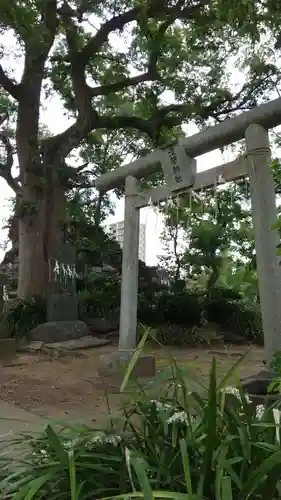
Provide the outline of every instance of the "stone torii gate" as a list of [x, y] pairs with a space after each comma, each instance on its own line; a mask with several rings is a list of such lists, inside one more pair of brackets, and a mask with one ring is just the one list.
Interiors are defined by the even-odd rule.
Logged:
[[[119, 347], [114, 359], [129, 360], [136, 344], [138, 277], [139, 210], [143, 207], [189, 191], [196, 191], [219, 184], [221, 178], [225, 183], [249, 175], [251, 189], [252, 211], [259, 283], [260, 299], [264, 335], [266, 359], [268, 364], [276, 351], [281, 349], [281, 273], [280, 260], [277, 256], [277, 245], [281, 242], [278, 232], [272, 229], [277, 219], [277, 215], [274, 182], [269, 164], [270, 158], [270, 150], [268, 134], [269, 129], [281, 124], [281, 97], [235, 117], [194, 135], [180, 140], [175, 145], [153, 151], [152, 153], [135, 161], [103, 175], [95, 181], [95, 186], [101, 193], [125, 184], [125, 207], [124, 230]], [[238, 159], [202, 172], [197, 172], [195, 157], [244, 138], [246, 142], [246, 153]], [[165, 185], [142, 191], [137, 181], [148, 173], [162, 169], [166, 181]], [[153, 370], [153, 363], [144, 363], [142, 371], [149, 375]]]

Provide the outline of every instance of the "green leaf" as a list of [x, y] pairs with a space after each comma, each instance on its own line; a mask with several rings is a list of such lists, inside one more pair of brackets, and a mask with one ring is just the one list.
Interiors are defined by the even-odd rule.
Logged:
[[225, 477], [222, 479], [221, 486], [221, 496], [222, 500], [233, 500], [232, 489], [232, 485], [231, 478], [229, 477]]
[[73, 450], [68, 451], [69, 470], [70, 488], [71, 496], [71, 500], [78, 500], [78, 494], [76, 478], [76, 469]]
[[[281, 451], [277, 451], [277, 452], [265, 459], [261, 465], [252, 473], [246, 482], [243, 486], [242, 490], [239, 496], [239, 500], [247, 500], [250, 496], [263, 482], [266, 475], [270, 476], [270, 472], [274, 470], [276, 466], [280, 469], [280, 473], [279, 477], [281, 477]], [[274, 482], [277, 482], [276, 478]]]
[[134, 368], [143, 350], [143, 348], [145, 344], [150, 333], [150, 329], [148, 328], [147, 328], [135, 350], [131, 360], [128, 366], [123, 380], [120, 389], [121, 394], [126, 388]]
[[56, 473], [58, 469], [52, 469], [45, 474], [34, 479], [33, 479], [23, 486], [13, 497], [14, 500], [31, 500], [36, 497], [37, 494], [43, 485], [53, 478]]
[[252, 348], [251, 346], [243, 355], [241, 355], [231, 367], [223, 378], [219, 383], [218, 386], [218, 390], [220, 390], [224, 388], [226, 384], [232, 376], [236, 373], [238, 368], [241, 364], [245, 360]]
[[206, 436], [206, 440], [204, 456], [204, 460], [200, 487], [199, 494], [202, 495], [206, 485], [207, 488], [210, 481], [212, 466], [213, 454], [215, 450], [216, 446], [217, 438], [217, 398], [216, 375], [216, 361], [213, 357], [211, 368], [209, 381], [208, 400], [208, 404], [205, 413]]
[[[161, 491], [153, 491], [153, 498], [156, 499], [163, 500], [161, 499], [176, 500], [203, 500], [198, 497], [196, 496], [191, 497], [187, 494], [179, 493], [175, 492]], [[108, 497], [100, 499], [102, 500], [126, 500], [129, 496], [129, 498], [142, 499], [146, 500], [146, 497], [144, 492], [134, 492], [132, 493], [128, 493], [119, 495], [112, 497]]]
[[68, 466], [68, 456], [58, 436], [51, 426], [49, 424], [46, 429], [46, 432], [48, 439], [49, 444], [55, 453], [58, 459], [62, 465]]
[[187, 492], [191, 497], [192, 495], [192, 488], [191, 475], [189, 459], [186, 443], [184, 439], [180, 439], [180, 446], [182, 458], [184, 473], [186, 486]]
[[141, 463], [140, 459], [136, 458], [131, 458], [131, 462], [137, 475], [139, 482], [140, 485], [144, 494], [144, 499], [147, 500], [154, 500], [155, 498], [153, 492], [151, 488], [150, 483], [143, 464]]

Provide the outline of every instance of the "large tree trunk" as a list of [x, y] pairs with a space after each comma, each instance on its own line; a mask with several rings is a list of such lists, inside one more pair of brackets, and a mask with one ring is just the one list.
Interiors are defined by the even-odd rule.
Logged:
[[[44, 256], [44, 176], [38, 141], [38, 126], [39, 104], [28, 114], [28, 106], [30, 102], [29, 92], [26, 99], [19, 104], [17, 127], [17, 144], [20, 175], [20, 179], [22, 187], [22, 191], [19, 202], [19, 257], [18, 280], [18, 296], [23, 299], [32, 296], [45, 294], [46, 272], [46, 264]], [[37, 90], [40, 97], [40, 86]]]
[[[37, 191], [26, 185], [23, 193], [21, 206], [22, 204], [23, 209], [19, 219], [19, 264], [18, 297], [25, 298], [33, 296], [45, 296], [48, 290], [49, 274], [49, 262], [50, 258], [56, 256], [64, 235], [65, 205], [65, 197], [63, 185], [61, 184], [56, 165], [50, 166], [44, 166], [40, 168], [45, 172], [44, 183], [44, 187], [42, 191]], [[31, 200], [35, 201], [33, 210]], [[26, 205], [27, 209], [23, 210]]]
[[36, 295], [45, 295], [46, 291], [48, 259], [46, 255], [46, 226], [45, 222], [46, 206], [46, 193], [44, 164], [45, 160], [41, 153], [41, 143], [39, 136], [40, 99], [46, 62], [50, 50], [53, 44], [57, 28], [57, 0], [50, 0], [41, 4], [39, 17], [40, 29], [37, 36], [35, 32], [31, 30], [30, 34], [24, 38], [25, 50], [24, 68], [19, 88], [16, 135], [17, 151], [19, 164], [20, 180], [22, 191], [20, 198], [19, 231], [19, 258], [18, 281], [18, 297], [25, 298]]
[[[41, 205], [34, 214], [22, 214], [19, 219], [19, 256], [18, 279], [18, 297], [24, 299], [33, 296], [45, 296], [46, 290], [47, 264], [44, 253], [44, 227], [43, 208], [41, 202]], [[25, 200], [23, 196], [23, 204]]]

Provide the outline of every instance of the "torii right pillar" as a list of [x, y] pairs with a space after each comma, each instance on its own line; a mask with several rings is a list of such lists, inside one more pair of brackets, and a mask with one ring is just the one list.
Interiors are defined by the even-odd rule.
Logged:
[[277, 230], [272, 228], [277, 221], [276, 197], [273, 177], [270, 165], [271, 154], [270, 149], [268, 131], [261, 126], [256, 124], [252, 124], [247, 129], [245, 135], [247, 150], [247, 156], [248, 168], [251, 186], [252, 214], [255, 237], [255, 241], [260, 300], [264, 338], [266, 363], [268, 367], [275, 353], [281, 349], [281, 276], [280, 257], [277, 256], [277, 247], [280, 242], [280, 236]]

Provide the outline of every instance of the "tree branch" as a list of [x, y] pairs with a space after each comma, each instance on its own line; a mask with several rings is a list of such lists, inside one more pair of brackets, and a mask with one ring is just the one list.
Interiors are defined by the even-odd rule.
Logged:
[[55, 35], [58, 26], [57, 11], [57, 0], [45, 0], [45, 2], [40, 3], [37, 5], [41, 6], [41, 10], [42, 18], [43, 23], [49, 32], [51, 40], [52, 41]]
[[8, 77], [3, 68], [1, 64], [0, 65], [0, 86], [11, 96], [16, 100], [18, 101], [20, 98], [22, 94], [21, 89], [22, 91], [21, 86], [20, 84], [16, 84]]
[[120, 128], [135, 128], [150, 136], [151, 130], [150, 121], [138, 117], [130, 116], [110, 117], [112, 116], [97, 117], [96, 113], [90, 111], [87, 127], [80, 125], [79, 116], [76, 122], [63, 132], [54, 136], [48, 138], [42, 141], [42, 148], [47, 148], [51, 154], [58, 155], [62, 158], [64, 158], [74, 149], [79, 145], [82, 139], [84, 139], [91, 130], [106, 128], [113, 130]]
[[91, 92], [91, 88], [86, 84], [85, 68], [79, 57], [79, 39], [76, 26], [72, 18], [73, 12], [66, 0], [59, 11], [59, 13], [65, 27], [65, 35], [67, 40], [69, 61], [70, 61], [71, 73], [75, 104], [78, 112], [78, 120], [81, 127], [86, 128], [89, 120], [88, 116], [92, 109], [92, 105], [91, 101], [92, 97]]
[[98, 31], [88, 42], [80, 52], [79, 55], [81, 62], [85, 68], [90, 58], [99, 51], [107, 40], [111, 32], [118, 30], [122, 30], [125, 25], [137, 19], [139, 15], [142, 11], [144, 7], [135, 7], [135, 8], [113, 17], [108, 21], [103, 24]]
[[140, 83], [151, 81], [158, 81], [158, 76], [156, 72], [154, 74], [148, 70], [147, 72], [141, 74], [134, 77], [129, 77], [123, 80], [118, 81], [114, 83], [106, 85], [96, 87], [91, 89], [91, 97], [101, 96], [105, 96], [110, 94], [124, 89], [130, 86], [136, 86]]
[[178, 19], [191, 19], [198, 14], [204, 6], [208, 4], [208, 0], [200, 0], [197, 5], [185, 7], [182, 8], [183, 0], [179, 1], [174, 7], [166, 6], [157, 0], [151, 0], [151, 5], [147, 8], [140, 5], [118, 15], [113, 17], [102, 25], [98, 31], [88, 42], [80, 52], [79, 57], [85, 68], [92, 55], [97, 53], [108, 39], [109, 35], [114, 31], [123, 29], [125, 25], [133, 21], [137, 21], [143, 12], [146, 18], [150, 18], [157, 15], [159, 19], [164, 19], [168, 16], [175, 16], [175, 12]]
[[4, 132], [0, 132], [0, 140], [5, 150], [5, 158], [0, 157], [0, 176], [5, 179], [7, 183], [15, 193], [15, 194], [20, 195], [21, 193], [21, 187], [19, 183], [16, 179], [12, 177], [12, 173], [11, 172], [13, 164], [13, 148], [8, 134]]
[[[79, 120], [62, 133], [56, 136], [48, 138], [45, 143], [53, 149], [54, 154], [59, 154], [63, 157], [67, 156], [71, 150], [78, 146], [80, 142], [91, 130], [98, 129], [112, 130], [125, 129], [135, 129], [145, 134], [154, 141], [158, 137], [162, 127], [166, 127], [171, 128], [180, 125], [184, 119], [188, 119], [197, 118], [194, 115], [194, 107], [192, 103], [184, 104], [171, 104], [158, 109], [150, 118], [146, 119], [137, 116], [119, 115], [114, 116], [108, 115], [99, 116], [94, 112], [90, 110], [88, 117], [87, 127], [81, 128]], [[212, 117], [216, 119], [220, 116], [224, 116], [229, 113], [241, 110], [247, 110], [256, 104], [247, 104], [247, 90], [250, 90], [246, 83], [237, 93], [234, 97], [226, 97], [208, 104], [201, 103], [201, 110], [197, 113], [197, 117], [204, 118]]]
[[78, 112], [76, 123], [64, 132], [55, 137], [51, 138], [45, 143], [47, 147], [56, 148], [58, 154], [64, 157], [92, 130], [96, 128], [104, 128], [104, 124], [108, 123], [108, 128], [112, 129], [119, 128], [116, 124], [121, 123], [120, 128], [135, 128], [147, 134], [152, 138], [155, 137], [155, 125], [152, 120], [145, 120], [141, 118], [125, 116], [117, 117], [99, 117], [92, 105], [92, 96], [105, 95], [111, 92], [117, 91], [132, 85], [136, 85], [141, 82], [155, 80], [159, 78], [157, 71], [157, 62], [161, 48], [161, 41], [168, 27], [178, 18], [191, 19], [199, 13], [208, 0], [200, 0], [196, 6], [183, 7], [184, 0], [179, 0], [176, 6], [160, 8], [158, 0], [151, 0], [151, 6], [145, 10], [146, 17], [156, 16], [165, 20], [160, 27], [157, 35], [151, 36], [151, 47], [147, 71], [141, 75], [127, 78], [122, 81], [92, 89], [87, 85], [85, 72], [86, 66], [91, 56], [96, 55], [108, 38], [111, 32], [122, 28], [131, 21], [137, 20], [143, 12], [143, 6], [137, 7], [118, 15], [105, 22], [98, 31], [80, 51], [80, 41], [77, 28], [73, 19], [75, 13], [66, 0], [59, 11], [65, 30], [71, 66], [71, 74], [76, 107]]
[[158, 59], [160, 55], [161, 49], [161, 41], [162, 41], [166, 31], [169, 27], [174, 22], [176, 15], [177, 11], [175, 10], [172, 15], [170, 15], [166, 21], [162, 23], [156, 35], [154, 35], [151, 41], [151, 48], [148, 61], [147, 71], [139, 75], [133, 77], [129, 77], [120, 81], [107, 85], [96, 87], [92, 89], [91, 93], [93, 97], [105, 95], [122, 90], [130, 86], [136, 86], [140, 83], [146, 82], [151, 81], [149, 82], [160, 80], [160, 75], [157, 70], [157, 65]]

